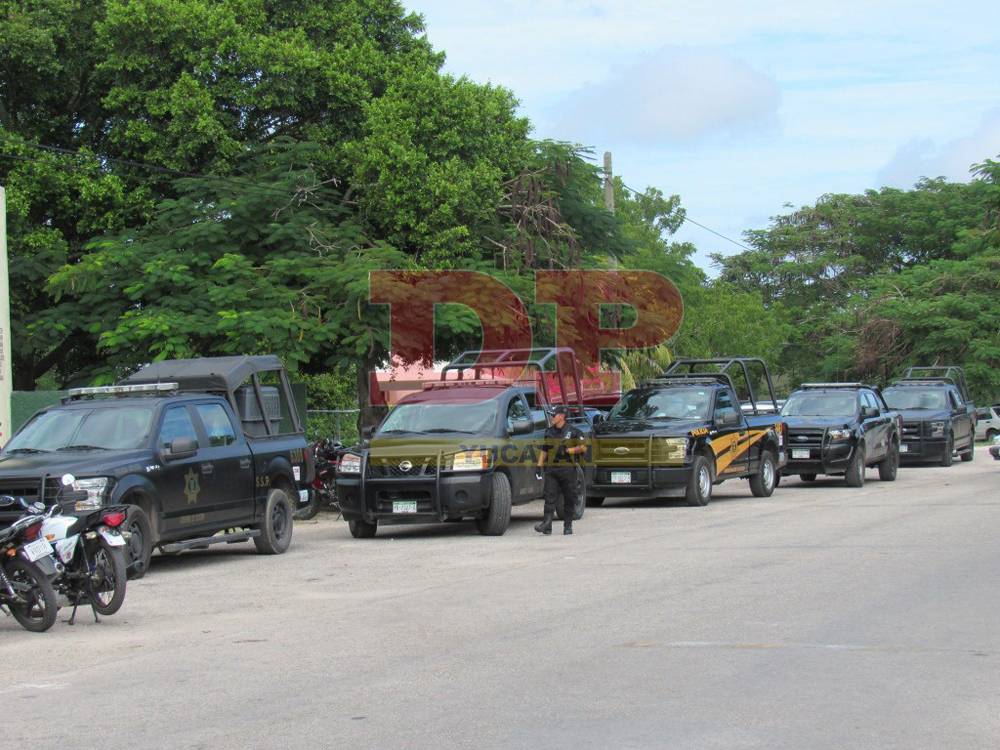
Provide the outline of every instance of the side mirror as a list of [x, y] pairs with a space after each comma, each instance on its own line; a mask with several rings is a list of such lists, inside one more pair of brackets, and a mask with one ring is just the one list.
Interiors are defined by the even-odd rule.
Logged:
[[512, 421], [509, 431], [510, 435], [522, 435], [531, 434], [534, 430], [534, 426], [532, 421], [528, 419], [518, 419]]
[[375, 431], [375, 427], [370, 425], [362, 427], [360, 434], [362, 440], [366, 441], [370, 441]]
[[190, 438], [179, 438], [168, 445], [162, 456], [164, 461], [177, 460], [194, 456], [196, 454], [199, 447], [198, 441]]
[[861, 413], [862, 418], [872, 418], [877, 417], [881, 414], [878, 408], [869, 406], [864, 406]]
[[606, 415], [600, 413], [593, 416], [592, 423], [594, 426], [601, 424], [606, 421]]
[[736, 425], [739, 421], [739, 417], [735, 410], [726, 411], [716, 415], [714, 422], [716, 427], [727, 427]]

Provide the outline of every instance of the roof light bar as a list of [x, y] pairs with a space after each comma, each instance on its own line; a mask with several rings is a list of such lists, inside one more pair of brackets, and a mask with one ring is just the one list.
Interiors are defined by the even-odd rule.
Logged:
[[179, 384], [175, 382], [166, 382], [164, 383], [156, 383], [133, 385], [117, 385], [98, 387], [89, 387], [73, 388], [68, 391], [69, 398], [79, 398], [89, 396], [112, 395], [155, 394], [174, 392], [179, 389]]

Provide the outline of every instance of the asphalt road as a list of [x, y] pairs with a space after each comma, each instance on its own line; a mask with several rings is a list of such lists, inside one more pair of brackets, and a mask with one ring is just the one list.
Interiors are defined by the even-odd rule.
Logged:
[[880, 483], [872, 470], [864, 488], [852, 491], [833, 479], [808, 485], [787, 477], [771, 499], [755, 500], [741, 481], [722, 485], [708, 508], [688, 508], [676, 503], [617, 503], [588, 511], [572, 537], [540, 537], [530, 528], [542, 511], [539, 502], [516, 510], [512, 527], [504, 538], [481, 538], [467, 525], [384, 529], [375, 540], [351, 540], [345, 524], [328, 519], [297, 524], [292, 550], [278, 558], [256, 556], [249, 544], [155, 560], [147, 578], [130, 584], [124, 609], [96, 625], [84, 615], [74, 628], [61, 621], [46, 635], [27, 634], [11, 618], [0, 618], [4, 747], [204, 748], [297, 747], [446, 748], [879, 748], [994, 748], [1000, 744], [1000, 466], [980, 448], [975, 464], [902, 469], [896, 483]]

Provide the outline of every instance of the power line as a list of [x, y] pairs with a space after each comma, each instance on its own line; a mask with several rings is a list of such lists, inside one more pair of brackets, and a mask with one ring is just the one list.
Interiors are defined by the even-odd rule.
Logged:
[[[747, 251], [752, 252], [752, 249], [744, 244], [695, 220], [690, 218], [685, 211], [683, 221], [690, 223], [710, 233]], [[636, 195], [644, 195], [645, 193], [636, 190], [622, 183], [622, 186], [628, 191]]]

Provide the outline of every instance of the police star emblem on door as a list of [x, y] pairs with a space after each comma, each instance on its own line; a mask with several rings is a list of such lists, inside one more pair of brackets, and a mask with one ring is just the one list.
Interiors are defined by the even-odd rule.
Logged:
[[185, 476], [185, 484], [184, 493], [187, 499], [187, 504], [196, 504], [200, 491], [200, 476], [191, 468]]

